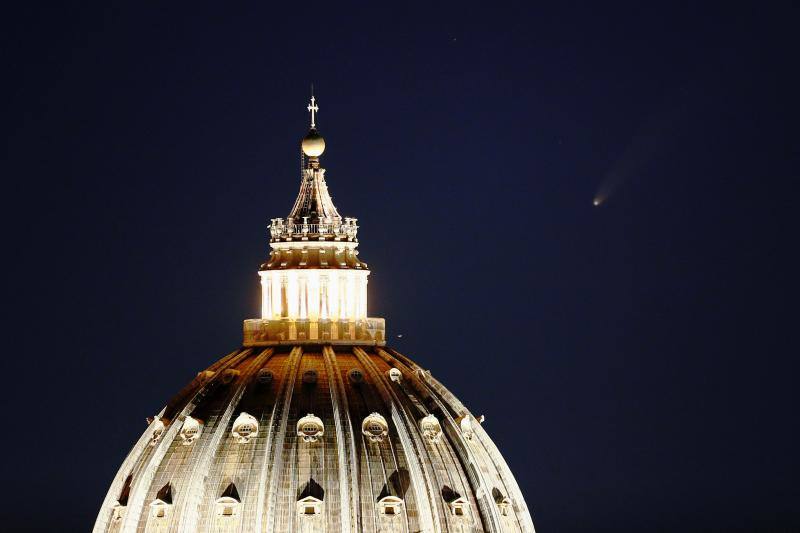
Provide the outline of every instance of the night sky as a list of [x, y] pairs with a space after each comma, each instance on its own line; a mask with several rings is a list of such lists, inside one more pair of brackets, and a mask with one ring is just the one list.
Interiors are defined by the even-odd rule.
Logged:
[[798, 95], [798, 9], [772, 3], [581, 5], [499, 7], [493, 3], [437, 5], [298, 3], [298, 10], [263, 2], [244, 8], [222, 3], [149, 6], [78, 3], [58, 8], [16, 6], [3, 14], [5, 140], [2, 160], [4, 431], [2, 518], [4, 531], [88, 531], [116, 470], [152, 415], [197, 372], [240, 345], [242, 320], [259, 314], [258, 266], [268, 254], [267, 221], [288, 215], [299, 186], [298, 143], [307, 130], [307, 99], [313, 82], [320, 107], [318, 123], [328, 145], [322, 160], [335, 203], [343, 215], [359, 217], [361, 258], [370, 263], [370, 315], [386, 317], [392, 346], [430, 370], [477, 415], [512, 467], [540, 532], [601, 531], [799, 531], [800, 525], [797, 263]]

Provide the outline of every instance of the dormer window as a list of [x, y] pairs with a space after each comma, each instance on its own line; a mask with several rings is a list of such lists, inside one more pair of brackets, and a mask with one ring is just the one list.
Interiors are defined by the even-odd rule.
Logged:
[[433, 443], [437, 443], [440, 441], [442, 433], [442, 429], [438, 420], [432, 413], [421, 419], [420, 426], [424, 437]]
[[364, 379], [364, 375], [359, 369], [354, 369], [349, 372], [349, 378], [350, 382], [354, 384], [358, 384], [363, 383]]
[[119, 522], [124, 519], [127, 507], [123, 505], [117, 501], [112, 508], [112, 512], [111, 521], [114, 522]]
[[258, 434], [258, 424], [256, 419], [248, 413], [242, 412], [233, 423], [232, 430], [232, 435], [237, 439], [239, 443], [247, 443]]
[[155, 499], [150, 504], [150, 513], [152, 518], [158, 521], [166, 521], [170, 516], [172, 508], [172, 495], [171, 486], [168, 482], [165, 486], [160, 489]]
[[221, 379], [222, 383], [225, 385], [229, 384], [240, 375], [240, 371], [233, 369], [228, 369], [223, 372]]
[[304, 442], [312, 443], [317, 441], [324, 433], [324, 426], [321, 419], [312, 414], [308, 414], [308, 415], [300, 419], [297, 424], [297, 435], [302, 438]]
[[313, 520], [322, 515], [323, 509], [323, 501], [312, 496], [307, 496], [297, 501], [297, 514], [301, 520]]
[[112, 514], [111, 518], [112, 522], [120, 522], [125, 516], [132, 483], [132, 474], [127, 476], [124, 483], [118, 499], [117, 499], [112, 507]]
[[388, 424], [385, 418], [378, 413], [373, 412], [365, 418], [362, 424], [362, 432], [369, 441], [379, 443], [388, 435]]
[[265, 368], [259, 370], [257, 377], [258, 384], [267, 385], [273, 381], [274, 377], [271, 371]]
[[465, 518], [469, 513], [469, 503], [467, 499], [446, 485], [442, 489], [442, 496], [450, 511], [451, 516], [458, 518]]
[[511, 500], [507, 497], [503, 497], [501, 500], [496, 502], [501, 515], [504, 516], [508, 516], [511, 508]]
[[269, 385], [274, 378], [271, 371], [267, 370], [266, 368], [262, 368], [262, 369], [258, 371], [258, 377], [256, 378], [260, 384], [265, 385]]
[[302, 380], [304, 384], [316, 384], [318, 377], [317, 370], [308, 370], [303, 373]]
[[151, 437], [150, 442], [150, 446], [154, 446], [158, 444], [164, 434], [165, 428], [164, 422], [158, 417], [155, 417], [151, 423], [152, 429]]
[[398, 383], [400, 382], [402, 378], [402, 374], [400, 370], [396, 368], [392, 367], [388, 372], [389, 378], [390, 376], [391, 381]]
[[378, 511], [381, 516], [391, 517], [395, 517], [402, 514], [403, 500], [395, 496], [386, 496], [377, 501]]
[[183, 445], [190, 445], [194, 443], [200, 435], [202, 430], [202, 425], [201, 421], [188, 415], [185, 419], [179, 434]]
[[456, 420], [461, 431], [463, 437], [467, 440], [471, 440], [474, 434], [472, 423], [472, 418], [470, 414], [465, 414]]
[[207, 370], [203, 370], [205, 371], [202, 371], [197, 374], [197, 378], [200, 382], [201, 383], [205, 383], [212, 379], [215, 373], [213, 371]]
[[508, 516], [512, 509], [512, 503], [510, 499], [506, 496], [495, 486], [492, 490], [492, 498], [497, 506], [501, 516]]
[[469, 507], [469, 502], [463, 497], [459, 497], [449, 503], [452, 515], [455, 517], [462, 518], [468, 515]]
[[223, 519], [230, 520], [237, 516], [239, 512], [240, 503], [240, 498], [237, 490], [234, 484], [230, 483], [220, 497], [215, 501], [216, 513], [217, 516]]

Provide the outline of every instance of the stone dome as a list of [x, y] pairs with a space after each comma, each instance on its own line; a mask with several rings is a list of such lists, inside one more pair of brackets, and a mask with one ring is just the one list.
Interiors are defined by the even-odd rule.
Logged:
[[[356, 218], [341, 217], [333, 204], [319, 160], [313, 156], [302, 171], [300, 190], [289, 218], [270, 221], [270, 260], [259, 269], [262, 297], [261, 316], [243, 321], [243, 345], [202, 371], [157, 413], [123, 462], [106, 495], [94, 526], [94, 532], [344, 532], [534, 532], [531, 516], [514, 477], [482, 425], [483, 416], [476, 417], [430, 373], [386, 345], [385, 319], [368, 315], [368, 266], [357, 259]], [[321, 154], [325, 142], [319, 137], [304, 140], [306, 155]], [[506, 424], [515, 422], [514, 413], [505, 412]], [[308, 111], [317, 112], [313, 97]]]
[[534, 531], [530, 515], [515, 479], [478, 418], [427, 371], [393, 349], [376, 346], [287, 345], [238, 349], [196, 375], [150, 423], [121, 466], [100, 511], [94, 531]]

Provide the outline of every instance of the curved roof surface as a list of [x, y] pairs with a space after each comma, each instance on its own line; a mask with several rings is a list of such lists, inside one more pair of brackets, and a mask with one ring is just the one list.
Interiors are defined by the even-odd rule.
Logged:
[[310, 345], [235, 350], [200, 373], [171, 400], [145, 431], [120, 467], [98, 516], [94, 531], [534, 531], [530, 515], [513, 476], [481, 424], [443, 385], [412, 361], [390, 348]]

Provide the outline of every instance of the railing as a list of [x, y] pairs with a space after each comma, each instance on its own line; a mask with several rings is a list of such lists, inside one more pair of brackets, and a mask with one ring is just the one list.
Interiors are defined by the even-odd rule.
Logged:
[[364, 319], [352, 321], [344, 320], [299, 320], [281, 319], [273, 320], [249, 319], [244, 321], [244, 346], [259, 346], [281, 344], [300, 344], [304, 343], [317, 344], [385, 345], [386, 333], [384, 318], [371, 317]]
[[271, 220], [270, 232], [272, 239], [277, 239], [286, 237], [323, 236], [344, 237], [351, 241], [356, 238], [358, 227], [356, 218], [346, 218], [344, 221], [340, 220], [335, 220], [329, 223], [322, 223], [314, 224], [304, 223], [296, 224], [290, 219], [288, 224], [281, 218]]

